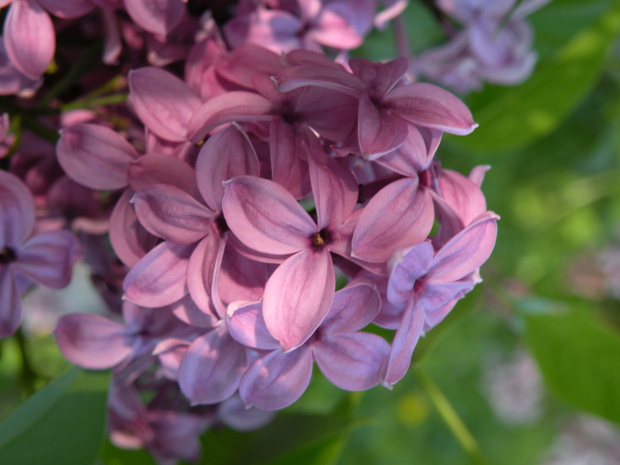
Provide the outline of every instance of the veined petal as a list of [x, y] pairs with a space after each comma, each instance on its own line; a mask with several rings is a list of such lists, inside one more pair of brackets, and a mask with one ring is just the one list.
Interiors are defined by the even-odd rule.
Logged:
[[349, 65], [354, 73], [364, 82], [369, 92], [375, 97], [380, 99], [394, 87], [407, 71], [408, 67], [408, 60], [402, 57], [386, 63], [375, 63], [369, 60], [361, 58], [353, 58], [349, 60]]
[[190, 257], [187, 272], [187, 284], [189, 292], [195, 304], [202, 312], [210, 314], [214, 312], [211, 296], [211, 289], [217, 252], [220, 246], [220, 238], [215, 227], [210, 227], [206, 235], [198, 244]]
[[[131, 100], [138, 115], [147, 128], [160, 137], [169, 141], [182, 142], [186, 140], [188, 123], [194, 112], [200, 108], [201, 102], [199, 98], [189, 87], [186, 83], [172, 74], [160, 68], [148, 67], [130, 71], [128, 78]], [[185, 8], [179, 4], [178, 9]]]
[[49, 16], [35, 0], [20, 0], [12, 2], [4, 26], [4, 42], [8, 56], [13, 64], [18, 70], [31, 79], [36, 80], [43, 74], [53, 59], [55, 48], [55, 31], [51, 20]]
[[125, 7], [128, 13], [135, 22], [137, 24], [148, 31], [161, 36], [165, 36], [180, 23], [185, 10], [185, 6], [183, 0], [124, 0]]
[[84, 368], [91, 369], [104, 369], [114, 367], [128, 357], [132, 351], [132, 340], [127, 333], [127, 327], [98, 315], [90, 314], [73, 314], [61, 317], [54, 332], [59, 349], [69, 361]]
[[136, 192], [148, 186], [156, 184], [165, 184], [174, 186], [186, 192], [197, 200], [202, 200], [197, 184], [195, 171], [186, 163], [178, 159], [163, 155], [150, 154], [141, 157], [130, 165], [128, 172], [128, 178], [132, 187]]
[[92, 10], [95, 6], [88, 0], [37, 0], [43, 8], [55, 16], [68, 19], [77, 18], [86, 14]]
[[241, 377], [245, 370], [247, 361], [244, 347], [231, 338], [225, 325], [221, 325], [203, 336], [198, 338], [192, 343], [183, 357], [178, 371], [179, 384], [182, 391], [190, 400], [193, 405], [218, 403], [228, 398], [237, 390]]
[[223, 212], [228, 226], [238, 239], [250, 248], [262, 253], [286, 255], [293, 253], [310, 246], [310, 237], [317, 232], [317, 227], [311, 218], [286, 189], [273, 181], [249, 176], [240, 176], [225, 183], [225, 193], [222, 203]]
[[151, 233], [168, 241], [179, 244], [188, 244], [198, 241], [207, 234], [210, 226], [215, 218], [215, 213], [199, 202], [184, 191], [174, 186], [161, 184], [155, 184], [139, 190], [134, 196], [132, 200], [134, 204], [139, 221]]
[[330, 226], [335, 229], [340, 229], [355, 208], [358, 196], [358, 184], [352, 173], [342, 165], [325, 154], [316, 150], [308, 149], [308, 157], [313, 195], [317, 213], [317, 221], [319, 230]]
[[400, 325], [393, 340], [391, 350], [385, 364], [382, 366], [380, 374], [381, 383], [386, 387], [391, 389], [393, 384], [400, 380], [406, 373], [411, 363], [411, 359], [413, 351], [420, 337], [423, 333], [425, 314], [421, 306], [415, 303], [412, 296], [408, 303], [403, 313]]
[[80, 245], [73, 233], [65, 230], [45, 232], [31, 238], [20, 247], [17, 252], [18, 259], [13, 263], [13, 268], [36, 282], [51, 288], [58, 289], [66, 287], [71, 280], [72, 268], [80, 256]]
[[262, 313], [262, 302], [255, 302], [244, 306], [233, 309], [232, 314], [227, 318], [227, 322], [230, 334], [235, 340], [247, 347], [258, 349], [268, 350], [279, 349], [281, 344], [271, 335], [266, 326]]
[[369, 278], [359, 277], [354, 280], [342, 289], [335, 293], [333, 301], [329, 312], [321, 326], [322, 333], [339, 334], [343, 334], [352, 333], [365, 327], [373, 320], [380, 310], [381, 306], [381, 297], [375, 284]]
[[499, 218], [494, 212], [485, 212], [474, 220], [470, 225], [449, 241], [437, 252], [426, 278], [428, 282], [448, 282], [458, 280], [478, 269], [488, 258], [494, 247], [497, 234], [497, 222]]
[[245, 42], [231, 52], [224, 55], [219, 59], [215, 65], [216, 72], [226, 80], [247, 88], [253, 88], [253, 83], [252, 79], [255, 73], [259, 73], [270, 75], [275, 75], [283, 69], [279, 55], [270, 50], [253, 43]]
[[276, 410], [281, 409], [295, 402], [305, 391], [309, 384], [312, 373], [313, 358], [311, 352], [303, 346], [297, 350], [284, 354], [279, 350], [275, 350], [258, 360], [248, 368], [239, 385], [239, 393], [247, 407], [254, 406], [264, 410]]
[[421, 300], [421, 305], [424, 309], [426, 317], [426, 321], [430, 326], [434, 326], [440, 322], [454, 306], [456, 302], [466, 294], [472, 290], [475, 285], [475, 280], [466, 278], [458, 281], [442, 283], [424, 283], [422, 287], [416, 294], [416, 298]]
[[329, 335], [313, 345], [313, 354], [322, 373], [335, 385], [343, 389], [351, 391], [359, 391], [369, 389], [379, 383], [379, 371], [382, 365], [386, 360], [390, 352], [390, 346], [382, 337], [370, 333], [359, 332], [345, 335]]
[[35, 208], [33, 196], [25, 184], [16, 176], [9, 172], [0, 170], [0, 247], [14, 247], [18, 245], [30, 235], [34, 227], [35, 221]]
[[207, 204], [215, 211], [221, 211], [221, 203], [224, 193], [223, 182], [242, 175], [259, 176], [260, 172], [259, 161], [255, 150], [247, 136], [240, 126], [233, 124], [227, 128], [217, 132], [207, 140], [201, 149], [196, 162], [196, 176], [199, 190]]
[[127, 188], [117, 202], [112, 212], [109, 229], [110, 239], [111, 244], [115, 252], [121, 261], [129, 267], [132, 267], [154, 247], [158, 239], [149, 233], [139, 222], [134, 209], [130, 202], [134, 194], [133, 189]]
[[233, 91], [214, 97], [206, 102], [197, 110], [189, 121], [188, 134], [188, 139], [193, 142], [197, 142], [203, 139], [215, 128], [221, 125], [235, 121], [267, 121], [271, 119], [271, 115], [274, 110], [273, 105], [269, 100], [262, 96], [254, 93], [239, 91]]
[[113, 130], [103, 126], [91, 124], [78, 124], [60, 131], [60, 138], [56, 147], [57, 159], [67, 175], [80, 184], [93, 189], [104, 190], [120, 189], [128, 185], [127, 170], [131, 162], [139, 158], [139, 154], [126, 140]]
[[432, 244], [428, 241], [425, 241], [412, 247], [395, 251], [388, 261], [388, 269], [389, 279], [387, 287], [387, 298], [393, 304], [404, 304], [413, 294], [415, 281], [419, 278], [426, 274], [432, 262], [434, 253]]
[[[263, 295], [266, 282], [273, 267], [265, 263], [250, 259], [241, 254], [231, 242], [230, 246], [226, 247], [219, 276], [219, 292], [221, 299], [225, 302], [229, 303], [240, 300], [250, 302], [261, 300]], [[229, 239], [232, 235], [227, 235]]]
[[0, 338], [8, 337], [14, 333], [20, 325], [22, 316], [22, 309], [19, 291], [15, 277], [8, 267], [5, 266], [0, 268]]
[[339, 68], [323, 66], [317, 66], [313, 64], [287, 68], [277, 75], [277, 79], [278, 89], [282, 92], [288, 92], [296, 88], [312, 85], [332, 89], [357, 97], [365, 90], [365, 85], [358, 77], [350, 73], [343, 68]]
[[296, 133], [295, 128], [281, 117], [273, 117], [270, 127], [270, 152], [272, 176], [273, 181], [283, 186], [297, 199], [305, 197], [311, 189], [308, 174], [308, 162], [299, 155], [303, 149], [299, 134]]
[[408, 133], [407, 123], [399, 116], [390, 110], [377, 107], [370, 99], [368, 95], [364, 94], [360, 99], [359, 105], [358, 122], [358, 134], [359, 144], [362, 152], [362, 156], [369, 157], [377, 157], [395, 150], [403, 144], [407, 137]]
[[163, 242], [141, 259], [130, 271], [125, 278], [123, 286], [125, 291], [124, 298], [144, 307], [159, 307], [171, 304], [179, 300], [187, 294], [186, 278], [189, 258], [195, 247], [194, 244], [185, 244], [181, 245]]
[[474, 122], [470, 111], [462, 101], [449, 92], [434, 85], [425, 83], [414, 83], [391, 90], [385, 97], [382, 104], [391, 109], [402, 117], [418, 125], [437, 129], [457, 135], [466, 135], [472, 132], [478, 125]]
[[[430, 153], [429, 152], [423, 136], [416, 126], [411, 123], [407, 123], [407, 136], [403, 144], [393, 151], [384, 155], [367, 157], [370, 160], [374, 160], [379, 164], [397, 173], [410, 177], [416, 177], [420, 171], [426, 170], [432, 160], [434, 152]], [[430, 130], [423, 128], [424, 131], [430, 134]], [[435, 130], [434, 132], [441, 134], [441, 132]]]
[[289, 258], [279, 266], [269, 279], [266, 286], [263, 301], [263, 313], [266, 324], [270, 332], [280, 343], [284, 351], [290, 351], [300, 346], [310, 337], [321, 323], [329, 311], [334, 297], [335, 277], [333, 263], [327, 250], [318, 251], [308, 248]]
[[455, 171], [442, 169], [438, 178], [440, 196], [454, 211], [459, 217], [464, 225], [468, 224], [475, 218], [486, 211], [486, 201], [484, 195], [478, 186], [468, 178]]
[[352, 244], [352, 251], [354, 256], [372, 262], [385, 262], [394, 250], [421, 242], [426, 239], [431, 230], [434, 219], [432, 199], [427, 189], [419, 188], [417, 178], [405, 178], [393, 182], [379, 191], [369, 202], [362, 212], [353, 235]]

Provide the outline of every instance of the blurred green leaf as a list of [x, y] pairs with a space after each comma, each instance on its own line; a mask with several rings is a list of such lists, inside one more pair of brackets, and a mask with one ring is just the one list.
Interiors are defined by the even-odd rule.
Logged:
[[248, 433], [236, 432], [228, 429], [208, 431], [203, 437], [204, 458], [202, 463], [222, 465], [282, 465], [289, 464], [302, 465], [329, 464], [339, 453], [347, 434], [352, 430], [367, 423], [367, 420], [353, 417], [353, 413], [356, 403], [348, 397], [356, 397], [356, 393], [351, 393], [330, 415], [300, 414], [280, 413], [271, 424], [260, 430]]
[[529, 314], [525, 316], [526, 326], [525, 338], [541, 370], [547, 385], [562, 399], [579, 408], [620, 424], [620, 371], [618, 365], [620, 358], [620, 336], [584, 312], [573, 312], [556, 315], [541, 315]]
[[523, 147], [548, 134], [559, 126], [562, 122], [594, 85], [601, 73], [607, 57], [608, 51], [613, 44], [620, 29], [620, 2], [616, 1], [614, 7], [603, 13], [596, 22], [579, 33], [563, 47], [556, 54], [548, 63], [542, 63], [532, 77], [522, 85], [500, 91], [492, 89], [495, 99], [484, 99], [480, 96], [475, 100], [482, 105], [472, 105], [473, 118], [481, 125], [473, 134], [459, 139], [459, 143], [470, 149], [484, 152], [508, 150]]
[[0, 425], [0, 464], [5, 465], [90, 465], [94, 463], [103, 439], [106, 411], [106, 400], [109, 375], [105, 373], [88, 372], [73, 368], [32, 396]]

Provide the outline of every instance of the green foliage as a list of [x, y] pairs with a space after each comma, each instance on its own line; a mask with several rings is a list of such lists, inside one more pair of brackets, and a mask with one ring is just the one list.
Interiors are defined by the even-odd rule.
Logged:
[[0, 464], [5, 465], [89, 465], [94, 463], [103, 439], [106, 409], [108, 374], [88, 372], [74, 368], [32, 396], [0, 425]]
[[546, 382], [557, 395], [574, 406], [620, 424], [620, 372], [618, 366], [620, 359], [620, 336], [591, 316], [577, 311], [558, 315], [527, 315], [525, 339], [541, 369]]

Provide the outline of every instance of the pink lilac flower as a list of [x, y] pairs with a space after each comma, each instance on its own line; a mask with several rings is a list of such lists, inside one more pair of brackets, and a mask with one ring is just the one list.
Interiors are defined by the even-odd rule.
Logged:
[[16, 331], [21, 321], [22, 311], [20, 296], [29, 282], [34, 282], [56, 289], [63, 288], [69, 284], [73, 265], [79, 258], [79, 245], [74, 235], [67, 231], [51, 231], [32, 236], [35, 225], [35, 210], [33, 197], [27, 188], [16, 176], [0, 170], [0, 337], [7, 337]]

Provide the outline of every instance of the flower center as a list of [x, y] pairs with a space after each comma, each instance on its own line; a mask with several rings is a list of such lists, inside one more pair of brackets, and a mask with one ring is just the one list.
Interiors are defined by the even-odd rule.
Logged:
[[324, 229], [316, 233], [311, 236], [311, 243], [313, 248], [318, 251], [320, 250], [327, 244], [331, 241], [331, 236], [325, 227]]
[[10, 263], [16, 260], [16, 255], [12, 248], [5, 247], [0, 250], [0, 265], [5, 265]]

